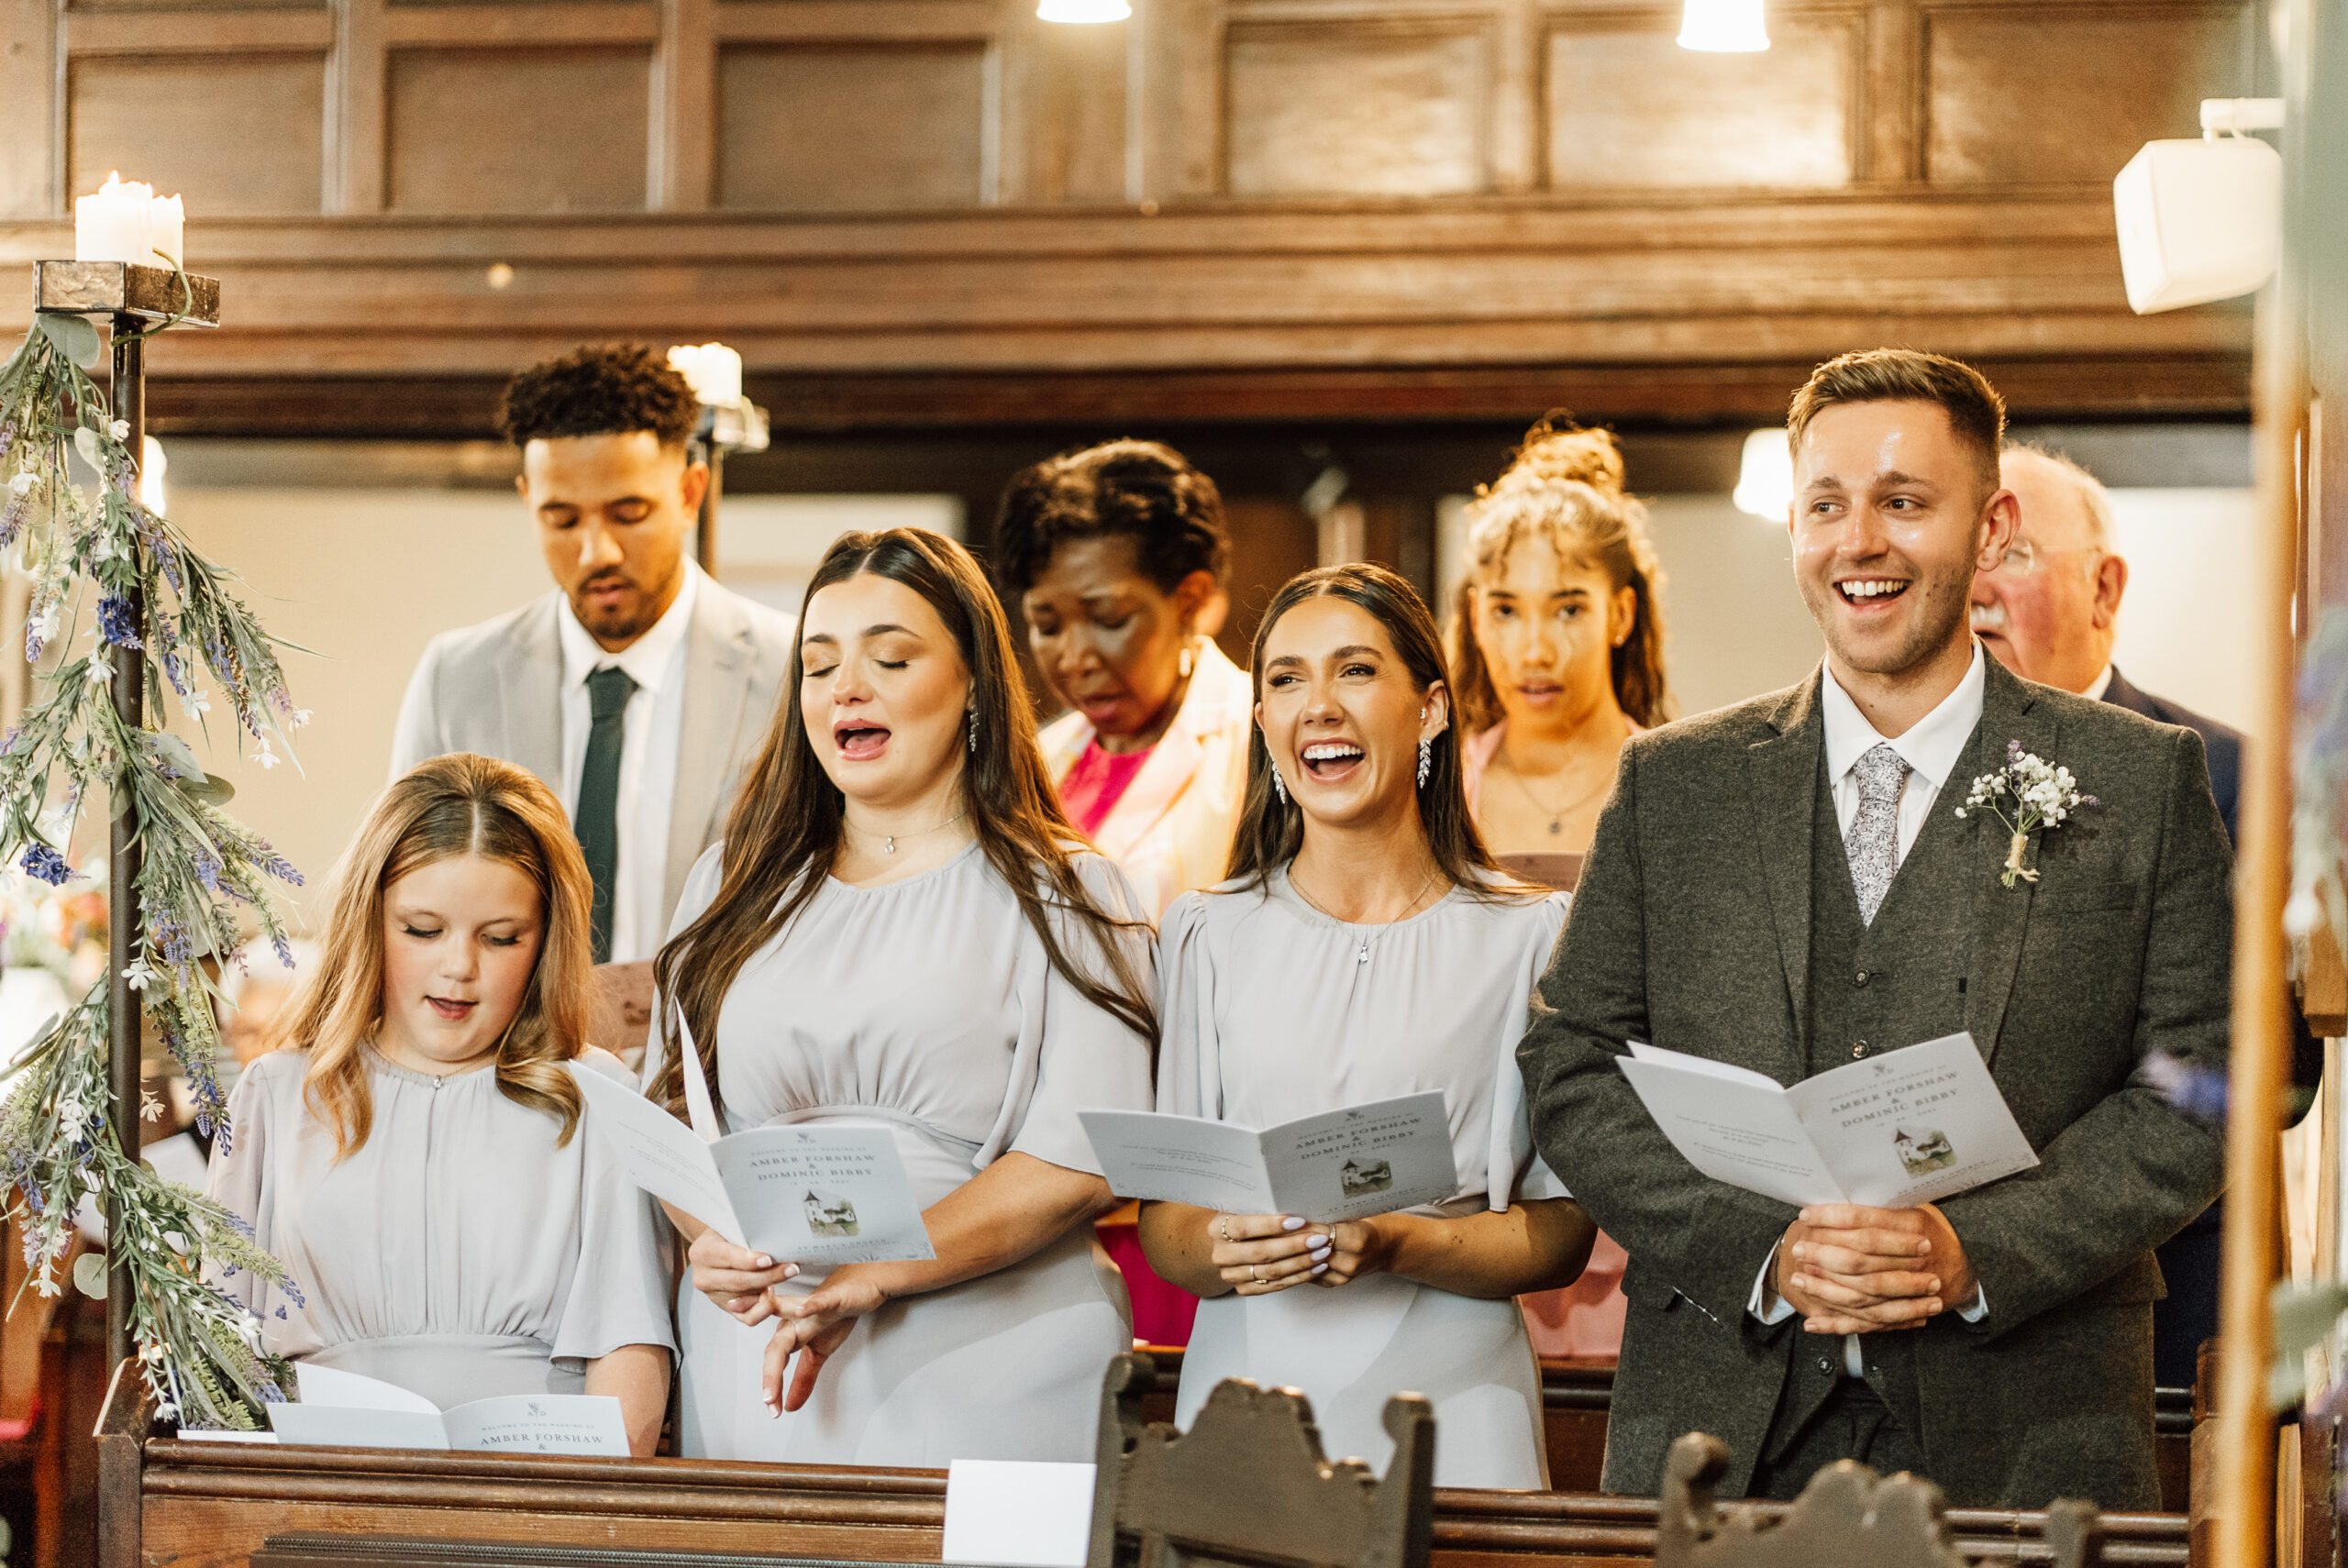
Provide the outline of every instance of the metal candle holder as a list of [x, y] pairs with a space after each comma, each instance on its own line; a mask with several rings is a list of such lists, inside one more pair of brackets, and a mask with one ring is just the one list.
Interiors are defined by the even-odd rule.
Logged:
[[[213, 327], [218, 325], [218, 281], [162, 268], [121, 262], [45, 260], [35, 262], [35, 312], [105, 317], [112, 331], [110, 394], [113, 416], [128, 424], [127, 444], [136, 468], [144, 467], [144, 334], [160, 326]], [[113, 1128], [126, 1155], [138, 1158], [142, 1077], [142, 1008], [125, 976], [139, 941], [136, 884], [139, 856], [127, 795], [116, 800], [110, 823], [108, 917], [109, 1068]], [[106, 1317], [108, 1365], [118, 1366], [133, 1353], [130, 1317], [131, 1285], [127, 1265], [110, 1252]], [[138, 646], [116, 647], [110, 690], [116, 715], [130, 727], [144, 727], [144, 652]], [[112, 1202], [106, 1217], [110, 1243], [123, 1232]], [[144, 621], [142, 591], [130, 607], [134, 622]]]

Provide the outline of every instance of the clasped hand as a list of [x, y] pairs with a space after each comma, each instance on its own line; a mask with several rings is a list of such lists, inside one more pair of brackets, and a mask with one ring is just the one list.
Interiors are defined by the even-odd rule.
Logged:
[[1297, 1216], [1216, 1214], [1207, 1221], [1212, 1261], [1222, 1279], [1242, 1296], [1270, 1294], [1306, 1283], [1331, 1288], [1386, 1266], [1387, 1249], [1374, 1222], [1312, 1223]]
[[1776, 1291], [1803, 1315], [1803, 1327], [1811, 1333], [1840, 1334], [1916, 1328], [1942, 1311], [1965, 1307], [1976, 1295], [1977, 1282], [1954, 1229], [1935, 1205], [1897, 1210], [1849, 1205], [1807, 1207], [1787, 1230], [1778, 1251]]
[[[888, 1302], [888, 1292], [855, 1264], [837, 1268], [814, 1290], [795, 1298], [775, 1297], [772, 1287], [798, 1275], [798, 1266], [739, 1246], [706, 1229], [692, 1242], [687, 1253], [695, 1287], [737, 1321], [750, 1327], [773, 1318], [777, 1325], [764, 1356], [761, 1398], [772, 1414], [799, 1410], [811, 1396], [823, 1365], [846, 1342], [856, 1320]], [[785, 1394], [784, 1374], [795, 1353], [799, 1360]]]

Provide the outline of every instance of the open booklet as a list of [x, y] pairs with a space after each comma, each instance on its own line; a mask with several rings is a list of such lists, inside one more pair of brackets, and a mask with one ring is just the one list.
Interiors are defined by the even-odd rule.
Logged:
[[1895, 1209], [1934, 1201], [2039, 1165], [2038, 1158], [2007, 1107], [1969, 1033], [1959, 1033], [1846, 1064], [1788, 1088], [1756, 1072], [1634, 1042], [1620, 1066], [1661, 1129], [1690, 1164], [1715, 1179], [1798, 1206], [1844, 1203]]
[[1261, 1131], [1234, 1123], [1167, 1114], [1111, 1110], [1081, 1110], [1079, 1114], [1112, 1189], [1122, 1197], [1180, 1202], [1239, 1214], [1291, 1214], [1320, 1222], [1347, 1220], [1451, 1198], [1460, 1187], [1443, 1095], [1430, 1092], [1328, 1111]]
[[784, 1126], [758, 1129], [708, 1141], [626, 1085], [575, 1062], [570, 1070], [581, 1087], [596, 1131], [609, 1138], [636, 1185], [718, 1231], [723, 1236], [781, 1260], [825, 1268], [853, 1263], [931, 1259], [935, 1253], [892, 1134], [885, 1128]]
[[442, 1410], [424, 1397], [390, 1383], [343, 1371], [303, 1364], [297, 1369], [300, 1401], [268, 1406], [271, 1426], [280, 1442], [365, 1448], [628, 1454], [629, 1447], [619, 1399], [610, 1396], [536, 1394], [489, 1397]]

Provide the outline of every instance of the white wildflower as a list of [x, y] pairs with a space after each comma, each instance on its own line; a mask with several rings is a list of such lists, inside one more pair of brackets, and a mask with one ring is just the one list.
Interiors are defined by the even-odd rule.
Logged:
[[208, 700], [208, 693], [200, 689], [192, 689], [183, 700], [183, 710], [189, 718], [199, 718], [210, 711], [211, 705]]
[[111, 655], [103, 648], [90, 655], [86, 674], [92, 685], [103, 685], [111, 680], [113, 673]]
[[56, 1109], [61, 1123], [68, 1127], [79, 1127], [86, 1118], [88, 1112], [80, 1101], [69, 1098], [59, 1102]]
[[109, 425], [109, 432], [114, 439], [118, 442], [127, 441], [130, 434], [130, 425], [127, 420], [116, 419]]
[[11, 495], [21, 497], [30, 493], [38, 481], [39, 475], [30, 469], [17, 473], [10, 481]]
[[272, 751], [267, 740], [264, 738], [260, 741], [256, 760], [264, 770], [273, 768], [281, 760]]
[[296, 729], [306, 727], [313, 718], [312, 711], [305, 708], [299, 708], [294, 711], [291, 720], [292, 726]]
[[37, 1290], [41, 1297], [53, 1297], [61, 1295], [61, 1288], [50, 1272], [45, 1271], [33, 1281]]
[[122, 971], [122, 977], [132, 989], [143, 992], [150, 983], [161, 978], [161, 975], [148, 965], [145, 958], [141, 956]]

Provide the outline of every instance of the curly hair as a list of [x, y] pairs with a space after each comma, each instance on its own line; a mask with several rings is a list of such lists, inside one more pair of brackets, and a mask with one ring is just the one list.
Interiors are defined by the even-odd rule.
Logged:
[[1064, 453], [1024, 469], [1013, 477], [1001, 500], [994, 552], [998, 580], [1014, 597], [1031, 588], [1062, 542], [1073, 539], [1120, 536], [1132, 538], [1138, 568], [1161, 591], [1170, 593], [1192, 572], [1204, 570], [1222, 587], [1228, 576], [1231, 548], [1222, 500], [1213, 481], [1169, 447], [1152, 441], [1121, 439]]
[[519, 447], [535, 439], [651, 431], [665, 447], [681, 447], [693, 432], [700, 408], [688, 381], [648, 348], [639, 345], [589, 346], [520, 371], [508, 384], [499, 410], [500, 429]]

